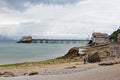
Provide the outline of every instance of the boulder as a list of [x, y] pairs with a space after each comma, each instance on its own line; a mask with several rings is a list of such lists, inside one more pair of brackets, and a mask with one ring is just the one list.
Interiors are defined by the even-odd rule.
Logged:
[[97, 51], [95, 51], [91, 53], [88, 55], [88, 61], [92, 63], [99, 62], [101, 61], [99, 54], [99, 52]]
[[65, 56], [62, 57], [64, 58], [71, 58], [76, 57], [80, 55], [79, 52], [79, 47], [74, 47], [72, 48], [71, 48]]

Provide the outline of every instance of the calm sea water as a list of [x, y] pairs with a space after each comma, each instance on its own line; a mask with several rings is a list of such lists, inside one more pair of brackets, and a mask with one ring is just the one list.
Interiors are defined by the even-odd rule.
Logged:
[[55, 44], [49, 43], [36, 43], [26, 44], [20, 43], [16, 43], [16, 41], [0, 41], [0, 64], [18, 63], [22, 62], [37, 61], [45, 60], [54, 58], [65, 55], [68, 51], [70, 48], [74, 47], [86, 45], [86, 42], [74, 43]]

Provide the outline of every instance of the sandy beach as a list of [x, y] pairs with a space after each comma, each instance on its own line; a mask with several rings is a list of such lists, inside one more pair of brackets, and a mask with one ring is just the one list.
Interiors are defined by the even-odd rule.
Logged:
[[83, 71], [69, 74], [65, 74], [55, 75], [42, 75], [28, 76], [14, 77], [0, 78], [0, 80], [119, 80], [120, 78], [119, 74], [120, 76], [120, 67], [119, 69], [120, 65], [120, 64], [115, 64], [117, 65], [107, 66], [96, 68], [90, 69]]
[[23, 76], [28, 75], [33, 72], [37, 72], [41, 74], [44, 74], [44, 72], [56, 71], [60, 71], [57, 73], [55, 74], [57, 74], [61, 72], [61, 70], [66, 69], [78, 68], [85, 67], [98, 66], [98, 64], [97, 63], [93, 64], [88, 64], [84, 65], [83, 62], [68, 62], [70, 63], [66, 63], [54, 64], [42, 64], [32, 65], [34, 64], [30, 65], [26, 66], [27, 65], [23, 66], [16, 66], [4, 67], [0, 67], [0, 71], [3, 72], [7, 72], [5, 71], [9, 72], [14, 73], [15, 76], [21, 76], [25, 75]]

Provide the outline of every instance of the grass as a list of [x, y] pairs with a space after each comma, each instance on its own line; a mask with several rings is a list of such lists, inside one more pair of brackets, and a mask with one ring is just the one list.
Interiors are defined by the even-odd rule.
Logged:
[[0, 67], [12, 67], [17, 66], [15, 67], [20, 66], [25, 66], [38, 65], [49, 65], [54, 64], [67, 63], [72, 61], [69, 59], [64, 59], [60, 58], [62, 59], [51, 59], [43, 61], [33, 62], [26, 62], [22, 63], [8, 64], [0, 65]]
[[30, 64], [27, 62], [25, 63], [21, 63], [9, 64], [0, 65], [0, 67], [5, 67], [14, 66], [18, 66]]

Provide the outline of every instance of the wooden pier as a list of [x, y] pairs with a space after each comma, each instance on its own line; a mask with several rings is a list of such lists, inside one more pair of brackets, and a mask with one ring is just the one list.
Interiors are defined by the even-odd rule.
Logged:
[[23, 36], [20, 40], [15, 43], [84, 43], [82, 42], [88, 43], [89, 41], [89, 40], [75, 39], [33, 39], [32, 36]]
[[85, 40], [72, 39], [32, 39], [31, 43], [82, 43], [84, 41], [84, 42], [88, 42], [90, 40]]

